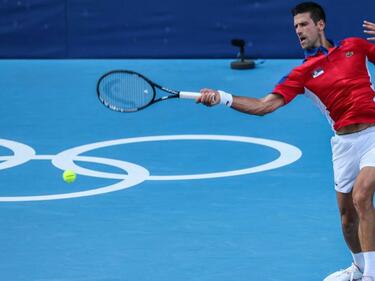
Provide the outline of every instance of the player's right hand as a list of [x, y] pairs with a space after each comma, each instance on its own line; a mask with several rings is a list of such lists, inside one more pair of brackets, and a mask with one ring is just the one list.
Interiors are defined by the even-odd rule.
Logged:
[[216, 90], [205, 88], [200, 90], [201, 96], [196, 101], [197, 103], [201, 103], [207, 106], [212, 106], [216, 105], [220, 103], [220, 95], [218, 91]]

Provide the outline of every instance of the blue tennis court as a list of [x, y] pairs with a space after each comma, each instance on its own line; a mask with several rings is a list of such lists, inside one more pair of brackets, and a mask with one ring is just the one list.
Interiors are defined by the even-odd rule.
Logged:
[[[1, 64], [0, 145], [1, 224], [0, 279], [16, 281], [150, 281], [170, 280], [188, 281], [239, 281], [256, 280], [279, 281], [321, 280], [329, 273], [350, 263], [350, 255], [342, 238], [332, 177], [330, 143], [331, 129], [322, 114], [305, 97], [300, 97], [288, 106], [264, 117], [245, 115], [223, 107], [208, 108], [188, 100], [174, 100], [163, 102], [136, 113], [116, 113], [102, 106], [96, 96], [96, 81], [105, 72], [114, 69], [129, 69], [142, 73], [156, 82], [171, 88], [192, 91], [207, 87], [226, 90], [236, 94], [260, 97], [269, 92], [282, 76], [301, 60], [267, 60], [252, 71], [236, 71], [229, 68], [230, 59], [212, 60], [3, 60]], [[75, 164], [81, 169], [75, 182], [67, 185], [61, 178], [63, 168]]]

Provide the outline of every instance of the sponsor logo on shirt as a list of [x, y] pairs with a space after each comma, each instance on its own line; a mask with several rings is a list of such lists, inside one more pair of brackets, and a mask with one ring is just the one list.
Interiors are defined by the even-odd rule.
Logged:
[[354, 52], [353, 51], [349, 51], [347, 52], [346, 53], [346, 57], [350, 57], [353, 56]]
[[324, 74], [324, 70], [321, 68], [319, 68], [313, 71], [315, 72], [312, 73], [312, 77], [315, 78], [319, 77], [320, 75]]

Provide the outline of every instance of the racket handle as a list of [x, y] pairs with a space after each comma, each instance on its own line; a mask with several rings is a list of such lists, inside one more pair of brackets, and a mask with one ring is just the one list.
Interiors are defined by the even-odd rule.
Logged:
[[196, 99], [200, 97], [201, 95], [200, 93], [196, 92], [189, 92], [181, 91], [179, 94], [179, 98], [186, 99]]

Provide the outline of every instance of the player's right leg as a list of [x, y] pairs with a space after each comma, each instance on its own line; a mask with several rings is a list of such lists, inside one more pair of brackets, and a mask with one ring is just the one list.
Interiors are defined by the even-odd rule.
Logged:
[[331, 274], [324, 279], [324, 281], [348, 281], [361, 280], [364, 263], [363, 259], [362, 254], [357, 255], [354, 253], [361, 253], [361, 249], [359, 240], [358, 231], [358, 218], [357, 213], [354, 206], [352, 196], [352, 192], [345, 193], [337, 192], [337, 200], [341, 218], [342, 233], [348, 246], [353, 254], [353, 258], [354, 260], [352, 265], [346, 269], [340, 270]]
[[340, 215], [343, 236], [353, 256], [353, 264], [349, 267], [343, 270], [340, 270], [331, 274], [324, 279], [324, 281], [346, 281], [361, 280], [364, 266], [364, 260], [362, 252], [358, 233], [359, 225], [359, 219], [353, 202], [352, 191], [355, 180], [360, 170], [359, 167], [360, 157], [355, 149], [355, 142], [352, 143], [347, 137], [335, 136], [331, 139], [333, 162], [335, 187]]
[[[337, 201], [339, 209], [341, 220], [341, 226], [343, 235], [347, 245], [352, 253], [358, 253], [362, 252], [359, 236], [359, 220], [357, 212], [355, 208], [352, 195], [352, 191], [346, 193], [336, 192]], [[356, 264], [361, 268], [363, 264]], [[354, 260], [355, 262], [355, 256], [353, 256]]]

